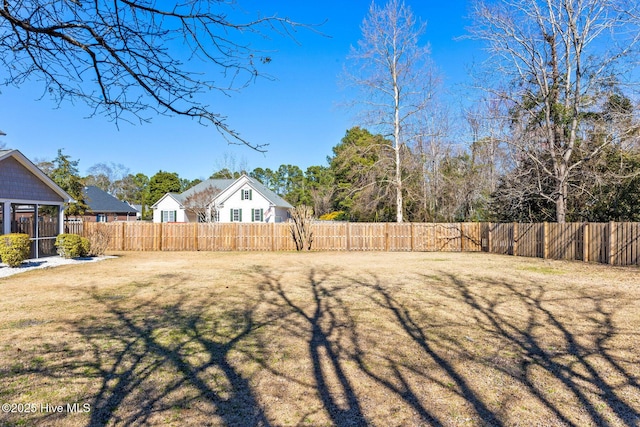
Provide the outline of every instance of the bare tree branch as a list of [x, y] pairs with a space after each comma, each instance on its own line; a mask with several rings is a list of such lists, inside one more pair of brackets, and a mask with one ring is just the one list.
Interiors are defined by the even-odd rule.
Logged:
[[416, 20], [410, 8], [401, 0], [390, 0], [384, 7], [379, 7], [372, 3], [367, 17], [362, 25], [362, 39], [351, 52], [352, 68], [346, 76], [351, 83], [363, 91], [362, 99], [368, 116], [367, 124], [371, 125], [385, 137], [390, 139], [394, 162], [393, 186], [395, 187], [396, 207], [396, 222], [403, 222], [404, 209], [403, 196], [403, 148], [417, 141], [419, 115], [427, 108], [434, 88], [435, 74], [428, 55], [429, 48], [419, 43], [426, 26]]
[[167, 3], [154, 0], [65, 0], [4, 0], [0, 9], [0, 66], [3, 70], [4, 84], [18, 86], [34, 78], [44, 84], [45, 92], [57, 102], [81, 100], [93, 109], [93, 115], [102, 114], [115, 121], [150, 121], [150, 112], [165, 115], [190, 117], [205, 125], [213, 125], [229, 142], [244, 144], [264, 152], [264, 145], [249, 142], [227, 124], [226, 117], [201, 101], [205, 94], [212, 91], [228, 94], [246, 86], [262, 73], [260, 66], [271, 62], [271, 57], [253, 48], [250, 42], [251, 36], [264, 38], [269, 32], [291, 37], [302, 24], [274, 15], [243, 21], [233, 2], [225, 0], [187, 0], [177, 3]]
[[[614, 142], [609, 135], [595, 144], [580, 144], [585, 138], [585, 119], [597, 106], [597, 100], [621, 85], [624, 74], [637, 65], [638, 44], [640, 37], [637, 3], [624, 0], [499, 0], [495, 1], [477, 0], [473, 7], [474, 25], [470, 30], [471, 37], [486, 42], [491, 58], [489, 62], [494, 81], [499, 83], [498, 89], [487, 82], [482, 86], [512, 105], [512, 121], [514, 125], [509, 141], [520, 153], [531, 161], [536, 171], [548, 178], [553, 185], [540, 186], [540, 196], [555, 201], [557, 222], [566, 221], [567, 202], [575, 174], [585, 160], [599, 156], [608, 145]], [[506, 81], [510, 90], [501, 90]]]

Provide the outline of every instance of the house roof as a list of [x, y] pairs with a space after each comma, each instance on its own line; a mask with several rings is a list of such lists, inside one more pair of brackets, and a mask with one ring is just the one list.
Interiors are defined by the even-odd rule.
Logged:
[[236, 181], [235, 179], [207, 179], [207, 180], [195, 185], [189, 189], [179, 194], [183, 201], [188, 197], [192, 195], [206, 190], [210, 187], [217, 189], [219, 193], [228, 187]]
[[179, 204], [181, 208], [185, 208], [184, 207], [183, 203], [184, 201], [180, 194], [176, 193], [165, 193], [162, 197], [151, 206], [152, 209], [154, 209], [164, 200], [168, 198], [172, 198]]
[[135, 214], [139, 212], [127, 203], [119, 200], [108, 193], [95, 186], [86, 186], [83, 191], [83, 195], [86, 203], [89, 207], [89, 211], [96, 213], [118, 213]]
[[[151, 207], [154, 208], [163, 200], [169, 196], [178, 202], [183, 207], [186, 199], [190, 196], [199, 192], [204, 191], [208, 188], [211, 187], [221, 190], [214, 200], [220, 197], [224, 197], [226, 192], [229, 198], [228, 190], [235, 186], [241, 185], [245, 182], [267, 199], [273, 206], [288, 208], [294, 207], [285, 200], [269, 189], [257, 180], [243, 174], [239, 179], [208, 179], [194, 186], [182, 193], [167, 193]], [[225, 198], [220, 202], [224, 203]]]
[[73, 197], [66, 192], [33, 163], [19, 151], [14, 149], [4, 149], [0, 151], [0, 161], [12, 156], [17, 161], [25, 168], [32, 173], [66, 202], [74, 202]]
[[[242, 176], [234, 180], [218, 180], [212, 179], [204, 181], [178, 196], [186, 196], [205, 189], [210, 186], [221, 189], [220, 193], [214, 198], [217, 204], [222, 204], [243, 185], [247, 184], [268, 200], [271, 205], [279, 207], [290, 208], [294, 207], [257, 180], [243, 174]], [[186, 197], [182, 199], [175, 198], [182, 204]]]
[[245, 177], [252, 183], [253, 187], [272, 203], [275, 206], [287, 208], [291, 209], [293, 206], [274, 192], [265, 186], [257, 180], [248, 176]]

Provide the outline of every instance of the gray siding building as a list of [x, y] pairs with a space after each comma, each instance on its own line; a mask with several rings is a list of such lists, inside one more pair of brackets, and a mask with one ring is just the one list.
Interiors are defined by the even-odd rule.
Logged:
[[35, 258], [55, 254], [55, 248], [53, 244], [57, 235], [63, 232], [63, 219], [64, 203], [72, 202], [73, 198], [63, 190], [21, 153], [17, 150], [0, 150], [0, 234], [19, 233], [29, 234], [32, 244], [32, 251], [31, 256]]

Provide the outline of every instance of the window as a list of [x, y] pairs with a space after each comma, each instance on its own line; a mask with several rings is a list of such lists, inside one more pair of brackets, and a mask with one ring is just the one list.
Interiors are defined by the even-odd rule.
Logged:
[[107, 216], [104, 214], [97, 214], [96, 217], [96, 222], [107, 222]]
[[252, 209], [252, 221], [255, 222], [263, 222], [263, 209]]
[[233, 209], [232, 207], [230, 214], [230, 218], [231, 222], [242, 222], [242, 210], [240, 209]]
[[161, 211], [161, 222], [176, 222], [176, 211]]
[[245, 189], [241, 190], [241, 200], [252, 200], [252, 190], [250, 189]]

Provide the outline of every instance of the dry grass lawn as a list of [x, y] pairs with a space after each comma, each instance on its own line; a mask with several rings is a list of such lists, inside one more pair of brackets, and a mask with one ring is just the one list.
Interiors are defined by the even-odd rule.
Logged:
[[[640, 426], [640, 271], [636, 269], [468, 253], [127, 253], [106, 261], [24, 273], [0, 280], [0, 403], [38, 405], [32, 413], [0, 412], [1, 425], [91, 426], [110, 425], [335, 426], [543, 426]], [[79, 403], [80, 412], [68, 412], [67, 404]], [[52, 412], [57, 405], [64, 405], [63, 412]]]

